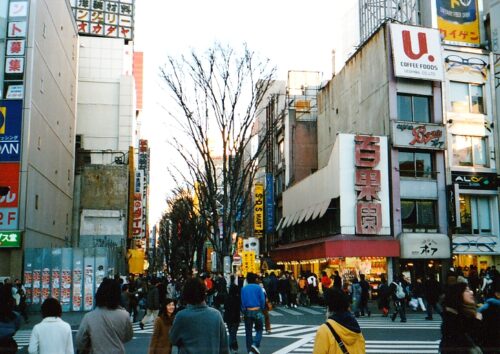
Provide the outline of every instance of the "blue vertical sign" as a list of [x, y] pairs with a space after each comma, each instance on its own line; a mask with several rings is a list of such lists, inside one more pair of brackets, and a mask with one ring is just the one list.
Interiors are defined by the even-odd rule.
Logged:
[[266, 176], [265, 200], [265, 226], [266, 224], [265, 231], [266, 233], [270, 233], [274, 232], [274, 179], [272, 173], [267, 173]]

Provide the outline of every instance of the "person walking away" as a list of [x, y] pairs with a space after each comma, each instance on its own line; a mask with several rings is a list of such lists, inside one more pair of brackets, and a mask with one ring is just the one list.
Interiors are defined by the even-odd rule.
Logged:
[[28, 318], [27, 309], [26, 294], [26, 290], [25, 288], [19, 279], [15, 279], [15, 286], [17, 289], [17, 293], [19, 296], [19, 302], [17, 305], [16, 311], [21, 314], [21, 315], [24, 319], [25, 323], [29, 322]]
[[482, 352], [479, 346], [481, 342], [481, 332], [483, 328], [482, 321], [482, 314], [476, 311], [476, 305], [473, 292], [466, 283], [459, 282], [450, 286], [446, 289], [445, 296], [443, 303], [444, 308], [442, 315], [443, 321], [441, 327], [442, 336], [439, 348], [442, 354], [450, 353], [457, 354], [461, 353], [474, 354], [481, 354]]
[[440, 284], [436, 279], [435, 275], [430, 275], [424, 283], [423, 290], [426, 303], [426, 309], [427, 313], [426, 320], [433, 320], [433, 309], [436, 313], [441, 314], [441, 309], [439, 306], [439, 299], [442, 293]]
[[307, 295], [307, 281], [304, 275], [302, 275], [299, 280], [298, 284], [299, 288], [299, 305], [304, 306], [308, 306], [310, 305], [309, 298]]
[[222, 316], [219, 311], [208, 306], [206, 302], [206, 294], [207, 290], [204, 281], [200, 278], [186, 278], [180, 299], [187, 305], [183, 310], [177, 312], [169, 335], [172, 344], [178, 347], [178, 354], [200, 353], [207, 354], [229, 354], [229, 349], [227, 333]]
[[500, 353], [500, 281], [494, 281], [494, 297], [488, 298], [478, 311], [482, 314], [483, 318], [482, 341], [481, 347], [484, 354], [489, 354]]
[[355, 317], [359, 317], [360, 315], [361, 297], [362, 293], [362, 289], [357, 278], [358, 277], [353, 277], [352, 280], [351, 292], [352, 304], [352, 310], [354, 313]]
[[297, 281], [292, 273], [291, 275], [290, 273], [289, 282], [289, 303], [290, 307], [294, 307], [297, 308], [297, 295], [299, 290]]
[[228, 330], [229, 336], [229, 345], [230, 349], [234, 352], [238, 352], [237, 332], [240, 322], [240, 314], [241, 300], [240, 291], [239, 287], [235, 283], [235, 276], [231, 274], [230, 281], [230, 285], [228, 294], [225, 300], [224, 307], [224, 314], [223, 318]]
[[365, 274], [360, 274], [360, 279], [359, 284], [361, 288], [361, 293], [360, 308], [361, 316], [365, 316], [365, 311], [368, 317], [372, 316], [371, 315], [371, 311], [368, 308], [368, 303], [370, 295], [370, 289], [371, 289], [369, 284], [366, 280], [365, 278]]
[[221, 306], [225, 303], [225, 299], [228, 294], [227, 287], [227, 282], [222, 273], [218, 273], [218, 274], [215, 279], [214, 283], [215, 291], [215, 298], [214, 300], [215, 308], [220, 309]]
[[4, 283], [0, 288], [0, 353], [5, 354], [15, 354], [18, 348], [17, 344], [14, 338], [13, 338], [15, 334], [20, 327], [20, 316], [14, 311], [15, 301], [12, 296], [11, 283]]
[[382, 312], [382, 316], [384, 317], [388, 317], [388, 314], [390, 310], [390, 300], [389, 287], [386, 280], [385, 275], [381, 275], [381, 279], [380, 283], [378, 287], [378, 309]]
[[279, 303], [278, 286], [278, 280], [274, 272], [271, 272], [269, 276], [270, 280], [270, 291], [268, 295], [270, 300], [273, 305], [277, 305]]
[[166, 298], [164, 307], [161, 312], [161, 314], [156, 319], [154, 324], [154, 328], [149, 347], [148, 354], [172, 354], [172, 344], [169, 337], [169, 332], [172, 326], [175, 315], [176, 303], [174, 299]]
[[132, 315], [131, 306], [130, 307], [131, 299], [131, 295], [129, 291], [129, 285], [124, 283], [121, 287], [122, 291], [121, 290], [120, 301], [120, 306], [124, 308], [129, 314], [130, 315]]
[[215, 290], [214, 283], [211, 277], [211, 274], [207, 273], [204, 277], [204, 281], [207, 291], [207, 305], [211, 307], [213, 306], [214, 302], [214, 298]]
[[42, 316], [43, 320], [39, 324], [35, 325], [31, 333], [28, 349], [28, 354], [74, 354], [72, 332], [70, 325], [61, 319], [62, 313], [62, 308], [58, 300], [54, 298], [48, 298], [43, 303], [41, 307]]
[[416, 311], [420, 307], [421, 310], [425, 312], [426, 308], [423, 300], [424, 294], [424, 286], [421, 277], [417, 277], [416, 280], [414, 287], [413, 285], [412, 295], [412, 299], [415, 299], [416, 304], [415, 309]]
[[337, 270], [334, 271], [333, 286], [336, 288], [340, 290], [342, 290], [342, 279], [339, 274], [339, 271]]
[[324, 293], [326, 289], [330, 288], [330, 287], [332, 284], [332, 280], [330, 279], [325, 271], [323, 271], [322, 274], [320, 281], [322, 286], [322, 290]]
[[160, 307], [160, 302], [159, 291], [156, 285], [156, 281], [152, 280], [149, 286], [146, 297], [146, 313], [142, 320], [139, 323], [141, 330], [144, 330], [144, 325], [151, 322], [154, 322], [158, 315]]
[[395, 309], [395, 311], [391, 317], [391, 320], [394, 322], [399, 313], [401, 322], [407, 322], [406, 315], [406, 298], [407, 294], [404, 290], [405, 286], [402, 275], [401, 277], [395, 277], [394, 281], [390, 284], [389, 289], [390, 287], [390, 292], [389, 292], [392, 297]]
[[[247, 281], [247, 285], [242, 288], [241, 293], [241, 309], [244, 315], [245, 332], [246, 342], [246, 348], [248, 353], [260, 353], [259, 349], [262, 337], [264, 316], [262, 312], [265, 307], [265, 295], [263, 290], [257, 283], [256, 285], [257, 278], [256, 274], [249, 272], [246, 277]], [[254, 339], [252, 333], [253, 326], [255, 329], [256, 334]]]
[[[365, 344], [365, 340], [361, 332], [360, 326], [351, 312], [349, 312], [349, 299], [348, 295], [338, 288], [334, 287], [327, 290], [325, 296], [325, 301], [331, 314], [326, 323], [321, 325], [318, 329], [315, 336], [313, 354], [340, 354], [344, 353], [359, 354], [366, 354]], [[340, 346], [344, 346], [346, 351], [342, 350]]]
[[100, 285], [95, 295], [96, 308], [84, 316], [80, 324], [75, 340], [77, 350], [83, 352], [89, 352], [93, 354], [125, 354], [124, 344], [132, 339], [133, 335], [133, 331], [128, 312], [119, 306], [120, 302], [120, 285], [115, 281], [106, 277]]
[[280, 298], [280, 302], [282, 306], [284, 306], [288, 307], [288, 301], [289, 283], [288, 279], [285, 273], [283, 273], [280, 278], [278, 282], [278, 290]]
[[310, 303], [314, 304], [318, 304], [318, 281], [316, 275], [313, 273], [309, 273], [311, 274], [307, 277], [308, 289], [308, 294], [310, 302]]

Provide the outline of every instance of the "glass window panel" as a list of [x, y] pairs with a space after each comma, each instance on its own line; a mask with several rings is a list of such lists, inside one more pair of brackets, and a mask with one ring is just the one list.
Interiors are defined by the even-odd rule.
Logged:
[[435, 216], [434, 201], [419, 201], [417, 202], [418, 210], [418, 225], [421, 226], [435, 226], [436, 224]]
[[428, 97], [418, 96], [414, 96], [413, 99], [414, 115], [413, 120], [417, 122], [422, 122], [426, 123], [430, 122], [430, 104], [429, 99]]
[[472, 153], [471, 138], [467, 136], [454, 135], [453, 138], [453, 164], [456, 166], [472, 166]]
[[415, 153], [415, 162], [416, 176], [418, 177], [422, 177], [431, 178], [432, 176], [432, 160], [431, 156], [433, 156], [429, 153]]
[[484, 113], [483, 96], [483, 86], [481, 85], [472, 85], [470, 86], [471, 106], [471, 112], [474, 113]]
[[410, 226], [412, 227], [416, 225], [417, 217], [416, 209], [415, 206], [415, 202], [411, 200], [401, 200], [401, 207], [402, 217], [401, 215], [403, 227], [404, 226]]
[[412, 121], [412, 113], [411, 96], [401, 95], [397, 95], [398, 101], [398, 120], [407, 121]]
[[400, 176], [403, 177], [415, 177], [414, 155], [414, 153], [408, 152], [404, 152], [400, 151], [398, 154], [399, 158], [399, 164]]
[[454, 112], [462, 112], [464, 113], [469, 112], [469, 88], [467, 83], [450, 82], [450, 98], [451, 110]]
[[479, 232], [481, 234], [491, 234], [491, 218], [489, 198], [485, 197], [477, 197], [478, 220]]
[[485, 166], [487, 165], [486, 141], [485, 138], [479, 137], [473, 137], [471, 139], [473, 154], [473, 161], [474, 165]]
[[472, 234], [472, 216], [471, 199], [469, 195], [465, 195], [461, 194], [459, 198], [460, 204], [460, 220], [461, 226], [458, 232], [461, 234]]

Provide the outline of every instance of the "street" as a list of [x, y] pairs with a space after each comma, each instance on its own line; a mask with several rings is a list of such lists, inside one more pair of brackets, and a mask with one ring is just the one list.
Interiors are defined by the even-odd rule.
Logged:
[[[369, 317], [362, 317], [358, 319], [366, 341], [366, 353], [399, 353], [403, 354], [416, 353], [438, 353], [438, 348], [440, 337], [440, 321], [437, 315], [433, 321], [425, 321], [425, 313], [408, 311], [408, 322], [402, 324], [397, 318], [394, 323], [388, 318], [384, 318], [377, 311], [372, 311], [373, 315]], [[270, 313], [272, 328], [271, 334], [264, 334], [261, 346], [261, 353], [266, 354], [305, 353], [312, 353], [314, 342], [314, 337], [317, 327], [325, 322], [325, 309], [318, 306], [300, 307], [291, 309], [282, 307], [277, 307]], [[134, 335], [133, 340], [126, 344], [127, 353], [134, 354], [146, 354], [153, 329], [153, 324], [147, 324], [142, 331], [137, 323], [133, 323]], [[31, 329], [22, 329], [16, 333], [15, 339], [21, 349], [19, 353], [26, 353]], [[239, 353], [245, 353], [245, 342], [243, 322], [238, 331]], [[76, 319], [72, 326], [75, 334], [78, 322]], [[62, 314], [64, 320], [66, 314]]]

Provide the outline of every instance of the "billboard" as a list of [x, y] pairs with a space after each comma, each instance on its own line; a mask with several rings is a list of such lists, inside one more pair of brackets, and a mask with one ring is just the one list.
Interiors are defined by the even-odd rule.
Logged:
[[113, 38], [133, 39], [134, 9], [134, 0], [71, 0], [71, 4], [77, 24], [77, 29], [80, 34]]
[[0, 165], [2, 173], [0, 173], [0, 187], [8, 188], [8, 191], [6, 195], [0, 196], [0, 230], [18, 230], [18, 223], [19, 183], [20, 167], [19, 163], [2, 163]]
[[21, 134], [22, 120], [22, 101], [18, 100], [12, 101], [0, 100], [0, 162], [16, 162], [20, 161]]
[[437, 10], [438, 27], [444, 39], [444, 43], [465, 46], [479, 47], [480, 43], [479, 15], [478, 11], [477, 0], [458, 1], [442, 0], [436, 0]]
[[399, 121], [397, 122], [392, 122], [392, 136], [393, 146], [405, 148], [412, 148], [436, 150], [444, 150], [446, 147], [446, 127], [441, 124], [424, 123], [405, 121]]
[[396, 24], [390, 24], [394, 72], [395, 77], [440, 81], [444, 81], [444, 73], [441, 49], [441, 41], [439, 31], [435, 29], [402, 25]]
[[264, 229], [264, 187], [262, 183], [256, 183], [254, 189], [254, 198], [255, 202], [254, 207], [254, 234], [261, 237]]

